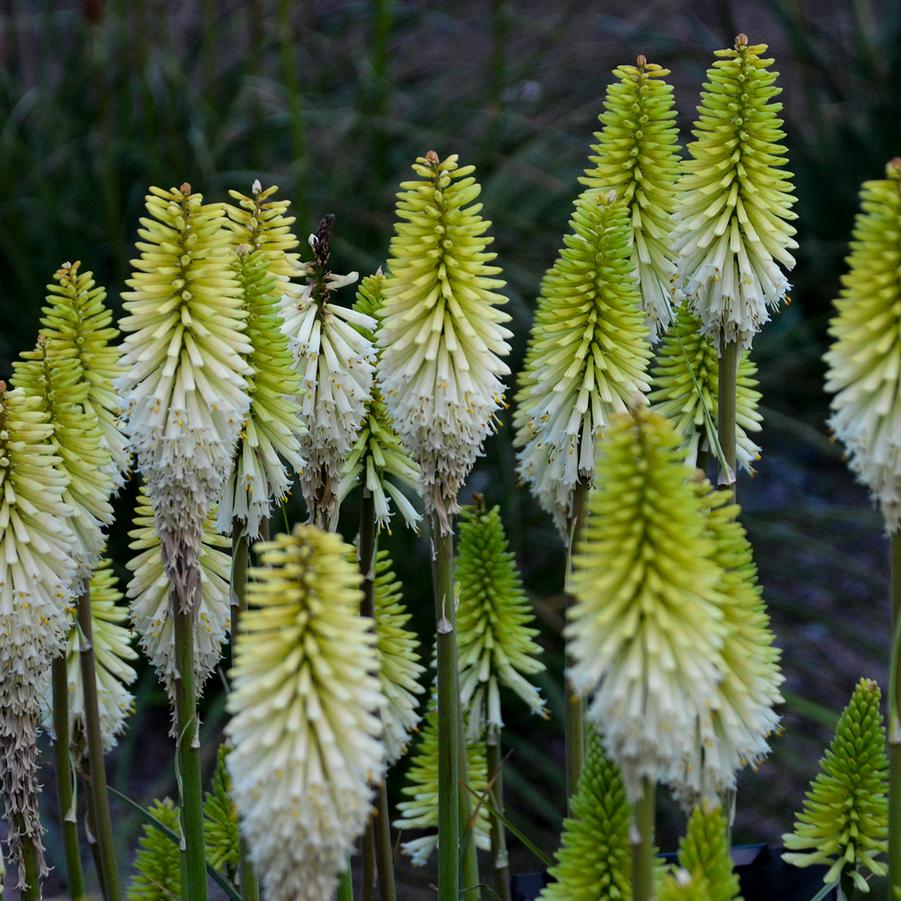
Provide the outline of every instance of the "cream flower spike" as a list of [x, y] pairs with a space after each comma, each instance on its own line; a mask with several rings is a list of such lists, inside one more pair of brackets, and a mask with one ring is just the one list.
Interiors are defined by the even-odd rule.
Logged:
[[617, 80], [608, 85], [602, 113], [599, 118], [603, 128], [594, 135], [598, 143], [592, 146], [591, 166], [579, 180], [591, 189], [613, 190], [627, 203], [632, 237], [631, 260], [638, 279], [642, 308], [648, 320], [652, 341], [656, 341], [672, 320], [677, 278], [676, 253], [672, 240], [673, 218], [677, 205], [676, 185], [679, 173], [680, 155], [673, 87], [664, 80], [671, 71], [646, 60], [642, 54], [634, 65], [621, 65], [612, 72]]
[[889, 534], [901, 528], [901, 379], [898, 362], [901, 357], [901, 290], [896, 277], [901, 263], [901, 157], [888, 163], [885, 179], [864, 182], [861, 192], [861, 211], [856, 215], [847, 272], [842, 278], [842, 291], [835, 303], [836, 312], [828, 331], [834, 342], [823, 358], [827, 365], [826, 391], [832, 394], [830, 425], [848, 452], [850, 470], [866, 485], [882, 511]]
[[234, 746], [227, 759], [242, 831], [269, 901], [316, 901], [333, 896], [338, 876], [370, 816], [373, 782], [384, 776], [385, 756], [378, 713], [384, 704], [378, 678], [378, 661], [372, 620], [359, 615], [361, 575], [352, 560], [353, 551], [340, 537], [309, 525], [297, 525], [292, 533], [255, 546], [263, 566], [251, 569], [247, 611], [241, 616], [227, 710], [233, 715], [225, 729]]
[[487, 250], [494, 239], [485, 235], [491, 223], [480, 216], [482, 205], [474, 202], [481, 192], [471, 166], [459, 166], [456, 154], [441, 161], [433, 150], [412, 165], [418, 179], [401, 183], [397, 199], [395, 232], [391, 242], [388, 274], [383, 287], [383, 305], [377, 339], [380, 346], [379, 383], [399, 437], [419, 467], [426, 513], [435, 513], [445, 534], [451, 532], [450, 517], [456, 512], [458, 491], [481, 451], [484, 440], [496, 425], [496, 412], [503, 403], [504, 387], [500, 379], [510, 372], [503, 360], [509, 353], [511, 332], [501, 325], [511, 317], [497, 308], [507, 300], [498, 292], [504, 285], [499, 267], [491, 264], [497, 255]]
[[301, 451], [306, 461], [300, 480], [311, 523], [333, 531], [337, 523], [340, 470], [354, 443], [362, 423], [374, 376], [375, 350], [372, 341], [364, 336], [364, 331], [374, 332], [376, 323], [371, 317], [332, 302], [331, 295], [342, 287], [355, 283], [359, 274], [337, 275], [329, 271], [330, 237], [335, 217], [330, 214], [322, 220], [316, 233], [309, 238], [315, 259], [299, 268], [298, 272], [307, 282], [299, 295], [287, 294], [281, 299], [284, 325], [301, 379], [302, 401], [302, 419], [307, 431], [301, 438]]
[[234, 266], [243, 290], [245, 308], [248, 315], [247, 336], [254, 348], [247, 360], [253, 373], [248, 380], [250, 407], [240, 433], [234, 464], [218, 506], [217, 528], [224, 533], [231, 533], [234, 521], [240, 530], [253, 539], [260, 537], [262, 521], [270, 516], [273, 506], [284, 501], [292, 481], [285, 464], [289, 464], [294, 472], [302, 472], [304, 468], [299, 436], [304, 430], [299, 403], [300, 383], [282, 326], [276, 279], [262, 251], [252, 251], [249, 245], [243, 244], [238, 247]]
[[[153, 511], [146, 490], [142, 485], [137, 499], [129, 546], [134, 555], [126, 564], [132, 575], [126, 590], [133, 626], [138, 635], [141, 648], [156, 670], [174, 706], [175, 656], [173, 622], [168, 598], [169, 584], [163, 561], [161, 540], [155, 527]], [[194, 637], [195, 686], [199, 696], [205, 682], [221, 657], [221, 650], [229, 632], [231, 611], [229, 582], [231, 568], [230, 541], [215, 531], [215, 508], [205, 522], [199, 559], [200, 574]]]
[[20, 859], [20, 840], [27, 836], [38, 850], [40, 875], [46, 875], [37, 802], [38, 784], [36, 731], [41, 718], [45, 684], [52, 660], [63, 651], [74, 599], [71, 593], [76, 571], [73, 553], [78, 541], [69, 524], [73, 510], [62, 501], [68, 483], [53, 438], [54, 429], [39, 397], [27, 395], [22, 388], [10, 390], [0, 381], [0, 789], [8, 826], [9, 861], [19, 867], [20, 888], [25, 878]]
[[246, 359], [253, 351], [246, 334], [241, 286], [233, 270], [232, 240], [222, 204], [206, 204], [186, 183], [179, 189], [151, 188], [146, 201], [148, 215], [140, 220], [138, 258], [132, 262], [133, 272], [122, 295], [127, 315], [119, 322], [125, 336], [121, 361], [125, 373], [120, 384], [128, 409], [127, 427], [156, 517], [156, 523], [162, 537], [167, 570], [182, 610], [191, 610], [199, 577], [198, 566], [204, 522], [219, 496], [230, 471], [238, 435], [249, 406], [246, 378], [251, 373]]
[[90, 271], [80, 271], [80, 261], [63, 264], [53, 277], [55, 282], [47, 285], [47, 304], [42, 308], [41, 332], [52, 344], [77, 358], [88, 387], [85, 405], [97, 419], [114, 467], [115, 487], [120, 487], [131, 464], [128, 440], [121, 428], [122, 402], [114, 384], [123, 375], [119, 365], [119, 350], [115, 343], [120, 335], [113, 323], [112, 312], [106, 304], [106, 290], [96, 284]]
[[29, 395], [37, 398], [53, 429], [52, 441], [60, 458], [60, 465], [67, 478], [67, 485], [63, 500], [75, 512], [70, 522], [79, 542], [71, 549], [77, 564], [76, 580], [80, 582], [89, 578], [93, 565], [102, 553], [105, 542], [103, 528], [113, 522], [114, 514], [109, 498], [115, 488], [115, 477], [110, 455], [92, 406], [87, 403], [88, 385], [78, 359], [65, 348], [59, 348], [54, 340], [40, 335], [35, 351], [26, 352], [13, 364], [15, 385]]
[[523, 369], [519, 374], [514, 417], [514, 444], [518, 450], [518, 471], [543, 508], [553, 515], [561, 534], [566, 532], [575, 484], [581, 479], [590, 480], [594, 472], [596, 441], [613, 413], [626, 411], [635, 397], [649, 390], [647, 371], [651, 350], [632, 265], [630, 228], [627, 208], [613, 193], [594, 193], [585, 194], [578, 200], [563, 247], [552, 268], [544, 275]]
[[590, 518], [576, 550], [568, 589], [575, 597], [565, 631], [573, 661], [568, 674], [576, 691], [591, 698], [587, 716], [597, 728], [607, 752], [621, 770], [631, 799], [642, 796], [644, 780], [668, 780], [694, 752], [698, 720], [717, 699], [722, 674], [723, 614], [715, 598], [723, 573], [715, 558], [715, 544], [707, 534], [699, 497], [685, 468], [678, 435], [668, 421], [642, 407], [612, 419], [599, 450], [595, 487], [589, 497]]
[[[358, 438], [342, 467], [338, 495], [341, 503], [362, 477], [364, 486], [372, 495], [379, 529], [389, 527], [391, 516], [390, 502], [392, 499], [408, 527], [417, 530], [421, 516], [401, 489], [401, 484], [416, 494], [420, 494], [419, 469], [401, 443], [377, 384], [374, 382]], [[354, 310], [377, 320], [382, 306], [382, 295], [385, 277], [380, 272], [363, 279], [358, 289]], [[373, 333], [364, 331], [365, 337], [374, 340]]]
[[676, 243], [679, 253], [681, 288], [703, 320], [704, 331], [718, 344], [723, 341], [750, 347], [753, 338], [785, 296], [790, 286], [780, 266], [789, 272], [796, 262], [790, 252], [797, 247], [791, 221], [797, 218], [791, 173], [786, 171], [780, 103], [773, 101], [782, 91], [775, 84], [778, 74], [770, 70], [774, 60], [762, 57], [768, 49], [766, 44], [750, 45], [746, 35], [739, 34], [734, 48], [715, 51], [717, 59], [708, 73], [692, 134], [697, 139], [688, 145], [690, 159], [684, 161], [679, 186], [680, 201], [677, 210]]
[[[123, 597], [118, 588], [110, 559], [101, 559], [95, 564], [90, 580], [90, 601], [101, 732], [104, 752], [115, 747], [126, 726], [126, 717], [133, 711], [134, 699], [129, 688], [137, 676], [131, 663], [139, 656], [131, 645], [133, 632], [127, 627], [128, 609], [120, 603]], [[69, 704], [69, 729], [77, 756], [87, 755], [84, 712], [84, 696], [80, 657], [82, 644], [78, 624], [71, 620], [67, 641], [66, 664]], [[52, 732], [52, 718], [48, 716], [44, 726]], [[51, 703], [48, 684], [48, 715]]]

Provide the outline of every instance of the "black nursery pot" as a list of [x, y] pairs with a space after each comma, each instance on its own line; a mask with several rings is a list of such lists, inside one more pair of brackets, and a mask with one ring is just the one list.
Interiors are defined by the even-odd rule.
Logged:
[[[771, 848], [767, 843], [734, 847], [731, 852], [744, 901], [809, 901], [822, 887], [826, 868], [819, 866], [799, 868], [786, 864], [781, 858], [781, 848]], [[511, 882], [513, 901], [535, 901], [539, 896], [543, 887], [550, 881], [546, 872], [513, 875]], [[669, 862], [675, 862], [676, 854], [666, 854], [662, 857]], [[834, 889], [824, 898], [834, 901], [838, 896]]]

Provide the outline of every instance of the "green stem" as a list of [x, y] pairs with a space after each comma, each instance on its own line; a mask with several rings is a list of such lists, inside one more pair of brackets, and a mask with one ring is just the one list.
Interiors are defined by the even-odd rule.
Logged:
[[736, 394], [738, 367], [740, 349], [737, 342], [722, 342], [718, 371], [718, 415], [717, 428], [719, 442], [729, 471], [720, 473], [720, 485], [734, 486], [736, 466]]
[[643, 781], [643, 796], [633, 807], [633, 895], [634, 901], [653, 901], [654, 895], [655, 824], [655, 783], [646, 777]]
[[94, 812], [94, 802], [90, 787], [90, 775], [84, 763], [81, 771], [82, 783], [85, 800], [87, 832], [87, 838], [102, 897], [107, 897], [103, 878], [103, 872], [96, 834], [96, 818]]
[[511, 901], [510, 877], [505, 828], [503, 820], [504, 812], [502, 758], [502, 747], [500, 729], [492, 725], [488, 731], [486, 742], [487, 773], [491, 790], [491, 802], [493, 810], [490, 814], [491, 838], [491, 855], [494, 881], [494, 891], [500, 901]]
[[52, 703], [55, 738], [54, 748], [58, 807], [66, 866], [69, 894], [73, 901], [80, 901], [85, 898], [84, 877], [80, 853], [77, 821], [74, 805], [74, 773], [71, 760], [69, 720], [67, 658], [65, 652], [52, 662]]
[[[569, 685], [568, 680], [565, 676], [564, 728], [566, 751], [566, 789], [567, 805], [577, 789], [584, 755], [584, 701]], [[567, 610], [575, 601], [567, 589], [573, 565], [573, 556], [581, 539], [588, 516], [588, 500], [590, 489], [590, 482], [580, 479], [574, 487], [570, 528], [570, 537], [566, 562], [566, 600]], [[570, 666], [571, 661], [567, 652], [565, 665]]]
[[457, 901], [459, 890], [460, 811], [460, 745], [459, 726], [460, 720], [453, 567], [453, 534], [442, 534], [440, 519], [434, 513], [431, 519], [432, 567], [437, 629], [437, 698], [439, 754], [438, 767], [438, 901]]
[[176, 764], [178, 769], [181, 806], [180, 819], [183, 846], [181, 855], [182, 867], [182, 882], [186, 897], [194, 901], [207, 901], [207, 884], [204, 839], [202, 777], [196, 703], [194, 653], [194, 610], [183, 610], [173, 589], [170, 593], [170, 605], [174, 628], [176, 673], [175, 682], [175, 699], [177, 734]]
[[889, 755], [889, 883], [893, 893], [901, 889], [901, 667], [898, 660], [901, 655], [901, 532], [896, 531], [891, 534], [891, 603], [893, 635], [889, 691], [890, 696], [888, 749]]
[[459, 768], [460, 771], [459, 813], [461, 848], [460, 847], [461, 869], [460, 877], [462, 885], [459, 896], [464, 901], [480, 901], [480, 880], [478, 864], [478, 851], [475, 841], [475, 830], [471, 791], [467, 788], [470, 784], [469, 778], [466, 733], [462, 710], [459, 706], [458, 734]]
[[39, 855], [34, 843], [26, 831], [24, 818], [18, 813], [15, 818], [20, 835], [20, 851], [25, 872], [25, 886], [21, 892], [22, 901], [41, 901], [41, 888]]
[[336, 901], [354, 901], [354, 896], [352, 874], [350, 866], [340, 874], [337, 891]]
[[[232, 526], [231, 609], [231, 640], [233, 649], [238, 630], [240, 615], [247, 607], [246, 595], [248, 558], [248, 540], [240, 522], [234, 520]], [[259, 901], [260, 895], [259, 882], [250, 860], [248, 848], [244, 836], [239, 836], [239, 881], [243, 901]], [[268, 520], [263, 522], [268, 528]]]
[[376, 881], [376, 869], [375, 826], [375, 815], [372, 815], [367, 823], [362, 842], [362, 875], [361, 894], [363, 901], [375, 901]]
[[396, 901], [397, 896], [396, 891], [394, 868], [394, 854], [390, 829], [390, 814], [386, 779], [383, 779], [377, 793], [377, 813], [373, 820], [373, 824], [376, 847], [376, 859], [379, 878], [379, 896], [382, 901]]
[[84, 714], [90, 784], [95, 822], [95, 832], [106, 901], [120, 901], [121, 892], [107, 788], [103, 746], [100, 721], [95, 659], [92, 631], [92, 620], [89, 587], [86, 583], [77, 603], [77, 613], [81, 636], [80, 662], [83, 687]]

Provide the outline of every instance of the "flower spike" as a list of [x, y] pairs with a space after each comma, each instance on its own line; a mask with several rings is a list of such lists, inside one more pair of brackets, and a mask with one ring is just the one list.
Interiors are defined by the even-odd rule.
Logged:
[[568, 236], [554, 266], [545, 274], [523, 369], [519, 376], [514, 422], [519, 472], [543, 507], [552, 514], [561, 533], [566, 531], [575, 484], [581, 479], [590, 479], [594, 472], [595, 442], [614, 413], [626, 411], [637, 395], [649, 390], [646, 372], [651, 355], [648, 333], [639, 305], [640, 297], [630, 259], [630, 229], [627, 207], [612, 193], [589, 192], [577, 201]]
[[503, 359], [511, 350], [506, 340], [512, 335], [502, 324], [511, 318], [496, 307], [507, 301], [498, 291], [505, 285], [488, 249], [494, 238], [485, 235], [491, 223], [480, 216], [482, 205], [474, 202], [481, 192], [471, 166], [459, 166], [457, 154], [442, 160], [432, 150], [412, 165], [418, 179], [402, 182], [397, 196], [395, 232], [390, 247], [389, 273], [383, 285], [383, 304], [377, 341], [382, 349], [378, 380], [400, 439], [420, 467], [423, 496], [427, 513], [437, 515], [443, 534], [451, 533], [450, 517], [458, 510], [457, 495], [496, 420], [505, 390], [500, 379], [510, 372]]
[[590, 519], [574, 556], [570, 589], [577, 601], [570, 609], [566, 632], [573, 661], [568, 674], [576, 691], [591, 698], [588, 716], [600, 733], [607, 753], [619, 766], [631, 798], [640, 797], [642, 779], [666, 780], [694, 750], [697, 719], [716, 698], [722, 669], [723, 615], [713, 597], [723, 573], [714, 558], [714, 544], [706, 533], [700, 501], [686, 473], [679, 437], [665, 419], [643, 408], [613, 417], [600, 448], [595, 486], [589, 498]]
[[[181, 896], [181, 856], [178, 844], [153, 825], [144, 823], [134, 863], [135, 870], [126, 893], [127, 901], [170, 901]], [[155, 800], [148, 806], [148, 812], [155, 821], [177, 835], [180, 829], [178, 808], [168, 797], [161, 800]]]
[[820, 762], [820, 771], [807, 792], [802, 810], [796, 817], [794, 833], [782, 836], [787, 852], [782, 858], [794, 866], [825, 865], [830, 868], [824, 877], [824, 883], [836, 883], [844, 873], [848, 873], [857, 889], [865, 893], [870, 890], [863, 870], [875, 876], [885, 875], [887, 868], [878, 858], [886, 853], [889, 821], [886, 740], [880, 705], [881, 694], [878, 685], [872, 680], [860, 679], [848, 705], [840, 716], [832, 742]]
[[901, 157], [888, 163], [885, 179], [865, 182], [861, 191], [861, 211], [856, 215], [847, 272], [842, 279], [843, 286], [829, 330], [834, 342], [823, 358], [828, 366], [826, 390], [833, 395], [830, 424], [848, 452], [850, 468], [869, 489], [882, 511], [889, 533], [896, 533], [901, 525], [901, 389], [898, 377], [898, 360], [901, 355], [901, 294], [896, 277], [901, 261]]
[[673, 217], [677, 204], [676, 182], [679, 174], [680, 156], [673, 87], [664, 80], [670, 71], [639, 56], [635, 65], [621, 65], [612, 72], [617, 80], [608, 85], [600, 121], [603, 127], [595, 136], [598, 143], [592, 146], [591, 164], [580, 181], [591, 189], [613, 190], [627, 203], [632, 240], [631, 259], [641, 293], [641, 305], [648, 322], [652, 341], [656, 341], [672, 319], [677, 280], [676, 253], [672, 243]]
[[369, 818], [372, 782], [385, 772], [378, 711], [383, 707], [372, 621], [359, 615], [361, 576], [352, 561], [352, 549], [337, 536], [309, 525], [298, 525], [292, 533], [256, 545], [263, 566], [251, 569], [247, 608], [240, 620], [228, 707], [233, 716], [225, 730], [234, 745], [227, 758], [243, 834], [247, 837], [252, 859], [272, 901], [317, 901], [332, 894], [347, 857]]
[[458, 590], [457, 630], [461, 704], [467, 711], [469, 739], [481, 736], [486, 726], [503, 727], [499, 687], [503, 685], [517, 694], [535, 714], [545, 715], [545, 703], [538, 688], [526, 678], [544, 670], [540, 646], [534, 641], [539, 632], [534, 626], [534, 614], [528, 601], [496, 506], [487, 511], [481, 497], [477, 496], [475, 505], [462, 509], [459, 521], [459, 540], [455, 580]]
[[307, 282], [299, 294], [285, 294], [281, 300], [284, 325], [301, 379], [302, 397], [302, 419], [307, 431], [301, 438], [301, 450], [306, 460], [300, 481], [311, 523], [333, 531], [337, 525], [339, 473], [361, 426], [374, 375], [375, 352], [371, 339], [364, 336], [364, 331], [375, 331], [375, 319], [333, 302], [331, 297], [339, 288], [355, 283], [359, 274], [337, 275], [330, 270], [330, 239], [335, 217], [330, 214], [321, 221], [318, 230], [309, 240], [315, 258], [300, 269]]
[[765, 44], [750, 45], [746, 35], [739, 34], [733, 48], [716, 51], [716, 61], [708, 71], [690, 144], [678, 187], [677, 238], [682, 289], [702, 319], [704, 332], [718, 344], [723, 341], [749, 348], [754, 336], [782, 301], [790, 286], [780, 266], [788, 271], [794, 267], [795, 229], [790, 223], [797, 218], [791, 172], [785, 171], [786, 151], [779, 113], [783, 105], [773, 99], [781, 93]]

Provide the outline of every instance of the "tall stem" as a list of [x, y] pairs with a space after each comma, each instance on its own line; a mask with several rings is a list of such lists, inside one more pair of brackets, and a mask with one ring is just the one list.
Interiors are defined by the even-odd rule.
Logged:
[[106, 901], [120, 901], [121, 892], [107, 788], [103, 746], [100, 722], [89, 586], [86, 582], [77, 604], [77, 613], [81, 634], [80, 662], [84, 697], [84, 716], [90, 778], [90, 791], [92, 795], [96, 837]]
[[718, 418], [717, 425], [718, 437], [725, 461], [728, 466], [728, 472], [721, 472], [719, 482], [723, 485], [734, 486], [736, 466], [736, 394], [739, 354], [739, 345], [735, 342], [724, 342], [722, 342], [718, 371]]
[[655, 794], [656, 784], [646, 777], [643, 781], [643, 796], [633, 807], [633, 901], [654, 901], [655, 817]]
[[77, 821], [74, 805], [74, 772], [71, 759], [69, 719], [67, 659], [65, 651], [52, 662], [52, 701], [55, 742], [54, 746], [57, 796], [69, 892], [71, 898], [75, 901], [85, 898], [84, 877], [80, 853]]
[[82, 782], [85, 798], [86, 820], [86, 828], [87, 838], [102, 897], [106, 897], [102, 866], [96, 834], [96, 818], [94, 812], [94, 802], [90, 787], [90, 774], [83, 764], [81, 771]]
[[437, 629], [437, 698], [439, 754], [438, 767], [438, 872], [438, 901], [457, 901], [459, 889], [460, 811], [460, 760], [459, 756], [460, 738], [459, 731], [460, 715], [456, 634], [455, 627], [456, 618], [453, 571], [453, 534], [443, 534], [439, 518], [434, 513], [431, 518], [432, 567]]
[[336, 896], [337, 901], [354, 901], [354, 896], [352, 874], [350, 866], [339, 875], [339, 879]]
[[36, 846], [27, 832], [22, 814], [16, 814], [17, 825], [20, 835], [20, 851], [25, 872], [25, 886], [22, 890], [21, 895], [22, 901], [41, 901], [41, 891], [40, 868], [38, 853]]
[[[231, 640], [233, 649], [237, 634], [240, 616], [247, 607], [246, 594], [248, 559], [248, 540], [240, 522], [235, 520], [232, 525], [231, 612]], [[251, 862], [245, 838], [239, 835], [239, 881], [242, 901], [259, 901], [260, 895], [259, 882]], [[268, 520], [264, 520], [263, 525], [268, 528]]]
[[459, 780], [460, 788], [458, 796], [461, 846], [460, 852], [461, 864], [461, 888], [459, 896], [464, 901], [480, 901], [480, 881], [478, 863], [478, 851], [475, 841], [475, 829], [473, 821], [473, 809], [469, 778], [466, 733], [462, 709], [458, 703], [459, 716], [458, 725]]
[[[388, 808], [386, 776], [377, 789], [377, 808], [369, 822], [364, 840], [363, 871], [363, 897], [370, 897], [374, 880], [373, 870], [377, 871], [380, 901], [396, 901], [396, 890], [390, 816]], [[377, 551], [377, 519], [374, 499], [370, 491], [364, 488], [361, 497], [358, 554], [358, 563], [363, 580], [362, 587], [364, 596], [361, 606], [362, 615], [370, 617], [374, 624], [376, 619], [375, 600], [375, 582]]]
[[185, 890], [185, 896], [193, 901], [207, 901], [207, 891], [203, 817], [202, 778], [196, 704], [194, 654], [194, 609], [183, 610], [173, 590], [170, 594], [170, 604], [174, 627], [176, 672], [175, 681], [175, 698], [177, 733], [177, 763], [181, 804], [180, 819], [182, 838], [182, 884]]
[[889, 874], [890, 894], [901, 890], [901, 666], [898, 661], [901, 656], [901, 532], [896, 531], [891, 534], [891, 604], [893, 633], [889, 694], [890, 701], [888, 750], [889, 754]]
[[[572, 689], [565, 675], [564, 725], [566, 752], [566, 787], [567, 805], [577, 789], [584, 756], [584, 703], [581, 697]], [[588, 515], [588, 498], [591, 484], [587, 481], [580, 479], [574, 487], [569, 543], [566, 564], [566, 602], [567, 610], [575, 601], [569, 590], [569, 584], [573, 563], [573, 556], [581, 539]], [[567, 669], [572, 662], [567, 650], [566, 657]]]
[[487, 773], [489, 782], [492, 786], [490, 796], [493, 810], [490, 815], [491, 854], [493, 874], [494, 890], [500, 901], [511, 901], [510, 875], [505, 830], [503, 819], [504, 811], [501, 732], [499, 728], [491, 726], [488, 731], [486, 742]]

